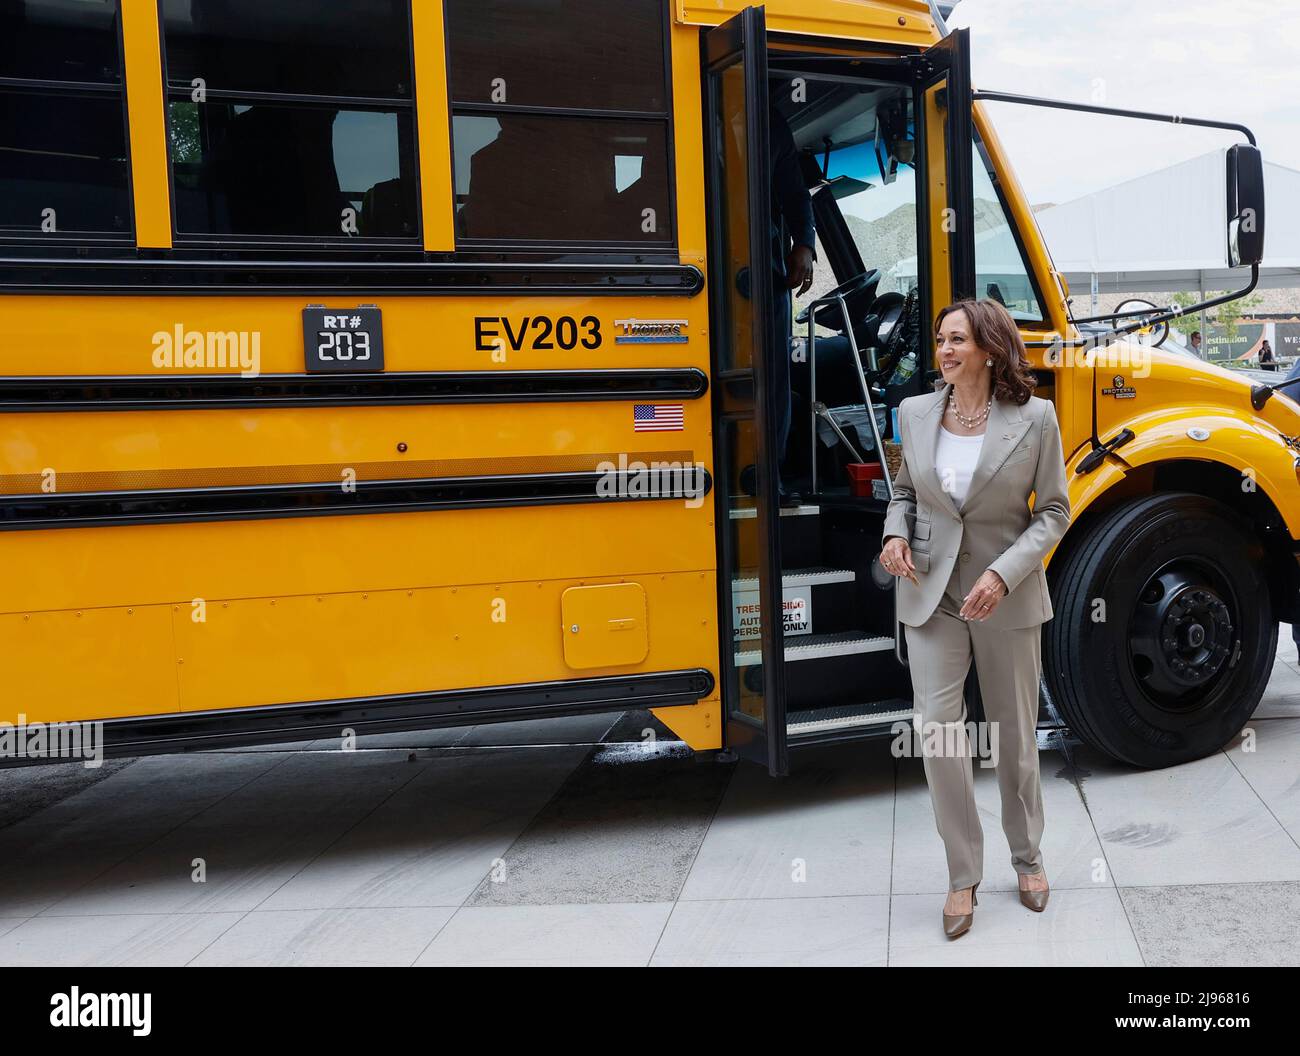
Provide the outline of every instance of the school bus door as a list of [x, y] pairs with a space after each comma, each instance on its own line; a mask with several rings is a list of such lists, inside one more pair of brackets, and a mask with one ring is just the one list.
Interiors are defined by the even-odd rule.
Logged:
[[[763, 8], [753, 6], [706, 33], [704, 40], [706, 153], [709, 191], [714, 400], [718, 516], [721, 661], [727, 746], [743, 757], [765, 764], [774, 776], [788, 772], [783, 624], [780, 615], [782, 579], [777, 455], [774, 440], [778, 396], [770, 380], [776, 341], [768, 321], [774, 305], [771, 266], [767, 40]], [[918, 273], [924, 318], [932, 318], [935, 302], [973, 292], [975, 275], [971, 170], [970, 97], [967, 34], [961, 30], [925, 52], [885, 62], [892, 76], [911, 82], [926, 113], [923, 134], [926, 173], [920, 244], [928, 247]], [[750, 615], [748, 653], [758, 639], [761, 663], [739, 668], [732, 634], [732, 582], [741, 577], [758, 582], [758, 611]]]
[[[778, 470], [775, 447], [776, 395], [770, 381], [773, 295], [770, 240], [770, 181], [768, 157], [766, 30], [762, 8], [748, 8], [705, 36], [706, 148], [710, 191], [711, 329], [714, 336], [714, 410], [720, 502], [716, 505], [722, 561], [720, 624], [727, 744], [742, 756], [765, 763], [772, 773], [786, 772], [782, 621], [779, 615], [780, 577]], [[731, 640], [731, 578], [743, 574], [757, 579], [760, 598], [754, 631], [761, 644], [761, 663], [742, 672], [736, 666]], [[740, 485], [742, 472], [752, 465], [755, 485], [750, 496]]]

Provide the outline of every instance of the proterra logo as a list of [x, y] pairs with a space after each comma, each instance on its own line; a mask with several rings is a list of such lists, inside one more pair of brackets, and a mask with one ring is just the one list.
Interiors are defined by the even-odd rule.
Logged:
[[1125, 379], [1123, 375], [1117, 374], [1112, 377], [1112, 385], [1102, 388], [1102, 395], [1112, 396], [1116, 399], [1131, 399], [1136, 397], [1136, 390], [1133, 386], [1125, 384]]

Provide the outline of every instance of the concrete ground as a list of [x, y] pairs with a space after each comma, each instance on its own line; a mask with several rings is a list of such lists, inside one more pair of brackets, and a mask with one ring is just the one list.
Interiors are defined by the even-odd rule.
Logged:
[[940, 932], [946, 873], [919, 759], [894, 760], [885, 741], [819, 750], [779, 782], [755, 766], [693, 756], [667, 737], [646, 745], [638, 739], [652, 719], [640, 713], [363, 738], [354, 753], [325, 742], [112, 762], [96, 772], [73, 765], [0, 771], [0, 965], [867, 964], [1219, 965], [1300, 963], [1300, 665], [1285, 626], [1272, 681], [1252, 723], [1253, 751], [1239, 743], [1196, 763], [1158, 772], [1134, 772], [1060, 737], [1045, 740], [1042, 761], [1046, 822], [1043, 853], [1054, 893], [1042, 915], [1022, 908], [1000, 825], [994, 774], [978, 770], [977, 789], [987, 860], [973, 930], [954, 942]]

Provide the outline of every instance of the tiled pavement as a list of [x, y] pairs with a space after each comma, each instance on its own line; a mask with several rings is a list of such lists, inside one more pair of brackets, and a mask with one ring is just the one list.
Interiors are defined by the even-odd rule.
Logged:
[[1077, 744], [1044, 748], [1045, 860], [1054, 890], [1042, 915], [1021, 908], [1000, 825], [994, 775], [979, 770], [976, 789], [985, 832], [986, 866], [974, 928], [955, 943], [942, 937], [939, 919], [947, 877], [919, 760], [893, 760], [884, 741], [820, 750], [780, 782], [754, 766], [694, 757], [669, 740], [638, 743], [649, 717], [636, 713], [361, 739], [359, 751], [342, 754], [325, 742], [114, 763], [97, 772], [70, 766], [0, 771], [0, 965], [235, 964], [1092, 964], [1300, 964], [1300, 665], [1285, 626], [1272, 679], [1254, 720], [1255, 751], [1235, 745], [1194, 764], [1148, 774], [1117, 766]]

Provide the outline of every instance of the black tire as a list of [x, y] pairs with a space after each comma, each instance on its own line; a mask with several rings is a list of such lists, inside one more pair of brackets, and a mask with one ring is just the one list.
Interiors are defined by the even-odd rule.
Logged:
[[[1271, 672], [1279, 630], [1271, 610], [1264, 549], [1245, 521], [1221, 503], [1192, 493], [1166, 493], [1129, 500], [1100, 515], [1053, 564], [1051, 579], [1054, 619], [1044, 625], [1044, 676], [1065, 721], [1085, 742], [1115, 759], [1143, 768], [1160, 768], [1203, 757], [1221, 748], [1241, 730], [1258, 704]], [[1094, 621], [1095, 599], [1105, 600], [1104, 621]]]

